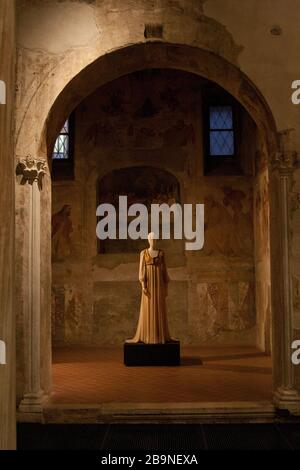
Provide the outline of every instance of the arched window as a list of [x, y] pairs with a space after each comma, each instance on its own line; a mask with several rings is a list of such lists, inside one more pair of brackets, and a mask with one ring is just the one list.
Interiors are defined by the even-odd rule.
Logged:
[[227, 156], [231, 157], [234, 156], [235, 150], [235, 146], [233, 116], [233, 107], [228, 105], [226, 106], [209, 106], [209, 153], [211, 157], [222, 156]]
[[216, 86], [207, 85], [204, 89], [203, 98], [204, 122], [204, 168], [206, 173], [225, 174], [239, 174], [243, 173], [242, 166], [243, 166], [242, 159], [243, 158], [241, 150], [242, 144], [241, 140], [244, 127], [244, 113], [239, 104], [234, 98], [223, 90]]
[[70, 155], [70, 121], [71, 120], [67, 119], [56, 140], [52, 157], [54, 159], [68, 159]]
[[52, 179], [57, 180], [66, 180], [73, 179], [74, 175], [74, 114], [71, 114], [69, 118], [67, 119], [58, 136], [55, 143], [52, 155]]

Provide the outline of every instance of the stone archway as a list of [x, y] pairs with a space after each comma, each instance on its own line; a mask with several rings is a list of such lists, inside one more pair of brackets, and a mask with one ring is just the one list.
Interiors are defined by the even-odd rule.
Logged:
[[[101, 56], [72, 77], [65, 87], [59, 91], [46, 115], [42, 115], [36, 135], [35, 147], [28, 146], [25, 120], [20, 129], [18, 140], [18, 149], [31, 148], [41, 159], [22, 159], [23, 168], [33, 168], [40, 177], [31, 179], [26, 176], [29, 185], [18, 186], [17, 196], [18, 216], [24, 225], [18, 235], [17, 247], [20, 253], [27, 261], [18, 273], [25, 301], [21, 302], [19, 316], [23, 318], [24, 328], [22, 337], [24, 344], [24, 357], [19, 358], [25, 371], [24, 381], [19, 386], [19, 395], [22, 399], [20, 410], [24, 412], [42, 411], [44, 398], [51, 389], [50, 369], [51, 363], [50, 330], [51, 302], [50, 292], [51, 276], [50, 228], [51, 187], [49, 173], [43, 179], [47, 158], [50, 154], [57, 134], [66, 118], [81, 100], [103, 84], [130, 72], [148, 68], [174, 68], [199, 75], [220, 85], [240, 102], [256, 123], [260, 139], [261, 154], [257, 158], [267, 157], [270, 175], [271, 223], [270, 231], [271, 246], [272, 316], [275, 399], [277, 406], [290, 409], [299, 409], [299, 394], [294, 388], [293, 369], [290, 360], [290, 346], [293, 333], [292, 316], [290, 258], [290, 202], [289, 195], [292, 182], [292, 175], [295, 164], [295, 156], [289, 147], [288, 136], [284, 134], [278, 136], [272, 114], [261, 94], [241, 70], [223, 58], [207, 50], [186, 45], [158, 43], [128, 45]], [[46, 96], [46, 90], [40, 90], [39, 98]], [[27, 114], [37, 107], [36, 101]], [[43, 181], [43, 189], [35, 182]]]

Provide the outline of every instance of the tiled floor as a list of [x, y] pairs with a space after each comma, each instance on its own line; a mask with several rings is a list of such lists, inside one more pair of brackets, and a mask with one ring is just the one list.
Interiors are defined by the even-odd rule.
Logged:
[[[202, 348], [189, 347], [181, 349], [182, 365], [175, 367], [124, 367], [123, 362], [123, 356], [122, 349], [111, 348], [83, 349], [72, 348], [55, 350], [53, 356], [53, 377], [54, 387], [51, 399], [51, 404], [89, 404], [115, 402], [145, 402], [149, 403], [168, 402], [194, 402], [271, 401], [272, 393], [272, 377], [271, 358], [252, 348]], [[203, 362], [201, 366], [200, 357]]]

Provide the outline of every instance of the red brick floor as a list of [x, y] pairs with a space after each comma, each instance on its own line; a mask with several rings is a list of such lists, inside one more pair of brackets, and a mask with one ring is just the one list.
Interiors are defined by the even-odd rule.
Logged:
[[[215, 402], [248, 401], [270, 401], [272, 396], [272, 377], [271, 358], [253, 348], [206, 348], [186, 347], [181, 349], [182, 365], [175, 367], [127, 367], [123, 365], [123, 353], [121, 348], [70, 348], [56, 349], [53, 353], [53, 392], [50, 402], [60, 404], [95, 404], [111, 402], [154, 402]], [[200, 356], [203, 362], [202, 366], [199, 360]]]

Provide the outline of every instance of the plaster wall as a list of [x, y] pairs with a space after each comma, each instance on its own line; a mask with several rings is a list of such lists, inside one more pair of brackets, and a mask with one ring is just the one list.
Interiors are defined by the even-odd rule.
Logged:
[[[236, 74], [229, 73], [229, 63], [241, 70], [259, 90], [269, 106], [278, 131], [292, 128], [290, 150], [299, 150], [300, 137], [299, 126], [299, 108], [291, 103], [291, 82], [299, 77], [298, 54], [299, 47], [298, 20], [299, 4], [297, 0], [251, 0], [244, 2], [237, 0], [178, 0], [170, 1], [126, 0], [118, 1], [108, 0], [82, 1], [18, 0], [18, 38], [17, 110], [16, 123], [16, 154], [22, 156], [30, 153], [35, 156], [47, 156], [45, 124], [52, 106], [70, 81], [85, 68], [101, 57], [103, 61], [101, 68], [89, 78], [89, 84], [85, 83], [83, 75], [77, 82], [77, 94], [66, 93], [59, 113], [48, 128], [52, 142], [68, 114], [87, 95], [86, 90], [92, 91], [102, 84], [136, 67], [135, 59], [129, 46], [153, 43], [193, 46], [184, 60], [184, 69], [195, 70], [204, 76], [212, 74], [215, 80], [243, 101], [267, 136], [269, 122], [257, 110], [257, 101], [259, 94], [253, 93], [247, 84]], [[20, 222], [25, 219], [28, 211], [25, 187], [17, 190], [17, 226], [16, 243], [18, 258], [16, 279], [22, 293], [16, 307], [21, 336], [28, 298], [24, 285], [28, 264], [28, 228]], [[293, 259], [294, 297], [294, 314], [291, 326], [296, 337], [299, 333], [298, 287], [300, 259], [298, 251], [300, 232], [299, 211], [296, 203], [292, 218], [293, 226], [292, 250], [289, 255]], [[285, 320], [280, 313], [283, 299], [280, 261], [275, 260], [280, 248], [278, 233], [273, 233], [273, 275], [278, 285], [273, 293], [278, 333], [276, 344], [285, 344], [279, 339]], [[178, 64], [179, 54], [176, 49], [166, 48], [165, 54], [160, 56], [153, 48], [144, 47], [140, 63], [145, 63], [149, 67]], [[41, 197], [44, 201], [42, 217], [44, 241], [42, 245], [45, 251], [50, 238], [49, 203], [51, 194], [49, 176], [47, 176], [46, 190]], [[50, 304], [49, 289], [51, 282], [49, 256], [42, 271], [43, 311], [47, 312]], [[278, 367], [276, 384], [280, 383], [282, 373], [289, 360], [289, 345], [274, 358]], [[163, 24], [163, 37], [145, 38], [145, 30], [148, 23]], [[125, 47], [122, 61], [114, 61], [109, 53]], [[45, 359], [45, 383], [49, 383], [49, 365], [50, 355], [48, 347]], [[208, 52], [202, 62], [196, 60], [193, 48]], [[296, 202], [300, 178], [298, 169], [294, 174]], [[45, 327], [44, 334], [50, 338], [49, 322]], [[223, 58], [222, 66], [215, 60], [217, 56]]]

